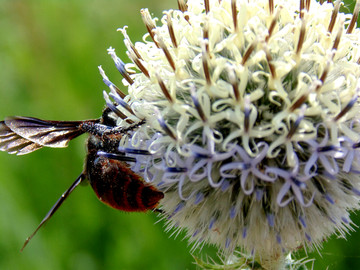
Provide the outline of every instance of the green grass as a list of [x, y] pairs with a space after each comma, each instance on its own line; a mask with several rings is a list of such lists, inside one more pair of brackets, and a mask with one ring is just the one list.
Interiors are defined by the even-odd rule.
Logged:
[[[69, 198], [45, 227], [41, 229], [23, 252], [19, 252], [24, 240], [35, 228], [49, 209], [81, 172], [85, 155], [84, 138], [80, 137], [70, 144], [68, 149], [43, 149], [26, 156], [18, 157], [0, 153], [0, 269], [52, 269], [155, 269], [195, 269], [186, 241], [182, 241], [182, 235], [175, 239], [163, 231], [164, 223], [156, 223], [156, 214], [132, 214], [119, 212], [109, 208], [99, 202], [90, 187], [79, 187]], [[116, 29], [129, 24], [128, 32], [133, 41], [140, 40], [145, 30], [139, 12], [140, 8], [147, 7], [157, 16], [161, 16], [161, 10], [178, 7], [175, 0], [117, 0], [99, 1], [71, 0], [65, 1], [53, 0], [21, 1], [0, 1], [0, 120], [9, 115], [19, 115], [58, 120], [75, 120], [99, 117], [104, 104], [101, 90], [106, 89], [96, 67], [101, 64], [111, 79], [120, 86], [121, 78], [106, 51], [109, 46], [115, 47], [118, 54], [125, 60], [123, 37]], [[357, 268], [360, 264], [360, 231], [348, 236], [348, 241], [334, 240], [324, 244], [323, 257], [317, 258], [314, 269], [342, 269]]]

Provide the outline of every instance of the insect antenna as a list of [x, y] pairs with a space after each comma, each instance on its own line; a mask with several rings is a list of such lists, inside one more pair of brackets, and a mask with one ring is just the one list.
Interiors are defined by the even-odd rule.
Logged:
[[65, 200], [71, 193], [85, 178], [85, 174], [83, 172], [74, 182], [61, 196], [58, 200], [53, 206], [43, 219], [36, 229], [25, 241], [20, 251], [23, 251], [24, 249], [32, 238], [33, 238], [38, 231], [52, 216], [62, 204]]

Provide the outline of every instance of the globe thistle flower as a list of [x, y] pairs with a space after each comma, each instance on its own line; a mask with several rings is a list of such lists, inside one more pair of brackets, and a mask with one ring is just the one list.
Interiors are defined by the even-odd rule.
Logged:
[[348, 212], [358, 208], [360, 196], [360, 102], [359, 98], [360, 84], [360, 32], [355, 27], [360, 4], [358, 0], [353, 15], [339, 12], [341, 1], [334, 3], [320, 3], [310, 0], [187, 0], [178, 0], [179, 10], [165, 11], [162, 20], [152, 19], [147, 8], [140, 11], [148, 32], [141, 42], [133, 43], [127, 34], [126, 27], [118, 30], [124, 35], [124, 40], [131, 63], [125, 64], [116, 54], [112, 47], [108, 50], [122, 76], [128, 95], [123, 94], [106, 76], [101, 67], [100, 72], [111, 93], [104, 93], [107, 106], [111, 109], [119, 127], [138, 126], [132, 133], [124, 137], [118, 149], [135, 158], [132, 169], [164, 192], [165, 196], [160, 205], [169, 229], [184, 230], [195, 248], [207, 243], [216, 245], [227, 254], [241, 250], [265, 260], [275, 261], [284, 254], [301, 248], [317, 246], [327, 237], [337, 231], [342, 236], [352, 227]]

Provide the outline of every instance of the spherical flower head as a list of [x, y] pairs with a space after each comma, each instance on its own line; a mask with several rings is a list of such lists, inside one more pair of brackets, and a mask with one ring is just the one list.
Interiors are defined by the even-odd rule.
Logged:
[[358, 1], [353, 16], [338, 12], [341, 2], [321, 4], [312, 0], [187, 0], [179, 0], [179, 10], [166, 11], [160, 21], [151, 17], [147, 9], [140, 11], [148, 32], [141, 42], [133, 43], [128, 36], [125, 28], [119, 30], [123, 33], [128, 55], [132, 63], [125, 64], [116, 55], [114, 49], [109, 49], [129, 94], [125, 95], [107, 78], [100, 66], [104, 81], [110, 88], [110, 94], [104, 93], [108, 106], [113, 112], [113, 117], [119, 127], [134, 126], [133, 131], [123, 137], [118, 149], [137, 160], [130, 167], [166, 195], [160, 204], [169, 229], [185, 230], [195, 248], [205, 243], [214, 244], [230, 255], [236, 248], [264, 258], [272, 258], [301, 247], [317, 245], [336, 231], [342, 235], [352, 227], [348, 212], [358, 208], [360, 191], [360, 65], [360, 31], [354, 27], [359, 7]]

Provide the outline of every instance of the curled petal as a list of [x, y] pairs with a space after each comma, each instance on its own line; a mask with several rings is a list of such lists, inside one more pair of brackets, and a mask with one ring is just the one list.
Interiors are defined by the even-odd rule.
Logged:
[[312, 174], [312, 172], [316, 171], [317, 169], [316, 160], [317, 162], [318, 157], [318, 153], [314, 152], [306, 163], [304, 170], [304, 174], [308, 176]]
[[242, 189], [246, 195], [251, 195], [254, 189], [254, 181], [253, 177], [249, 176], [249, 171], [246, 171], [242, 173], [241, 178], [241, 185]]
[[279, 206], [282, 207], [286, 206], [294, 197], [293, 196], [289, 196], [289, 198], [285, 200], [283, 200], [284, 198], [287, 194], [291, 186], [291, 184], [287, 182], [282, 186], [282, 187], [279, 192], [277, 196], [277, 197], [276, 201]]
[[[324, 167], [327, 172], [333, 175], [337, 174], [339, 170], [338, 166], [334, 158], [330, 157], [326, 157], [325, 155], [320, 155], [319, 158], [321, 162], [321, 163]], [[330, 158], [330, 162], [329, 160]]]
[[207, 160], [201, 160], [195, 164], [191, 169], [188, 174], [190, 181], [195, 182], [199, 181], [205, 178], [207, 174], [207, 172], [204, 168], [204, 167], [207, 163]]

